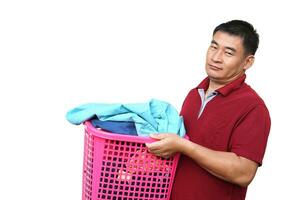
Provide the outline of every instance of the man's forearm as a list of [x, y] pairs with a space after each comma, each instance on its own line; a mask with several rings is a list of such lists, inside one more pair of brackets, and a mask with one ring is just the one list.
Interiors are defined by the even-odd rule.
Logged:
[[254, 162], [238, 156], [234, 152], [229, 152], [215, 151], [189, 141], [185, 140], [182, 144], [182, 153], [194, 160], [200, 166], [207, 171], [221, 179], [237, 184], [244, 187], [248, 185], [252, 180], [256, 172], [257, 164]]

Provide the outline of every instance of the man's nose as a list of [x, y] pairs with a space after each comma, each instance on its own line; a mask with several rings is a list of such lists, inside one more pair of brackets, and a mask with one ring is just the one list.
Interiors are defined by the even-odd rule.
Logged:
[[218, 63], [222, 62], [222, 53], [219, 49], [218, 51], [215, 51], [212, 56], [211, 58], [213, 62], [218, 62]]

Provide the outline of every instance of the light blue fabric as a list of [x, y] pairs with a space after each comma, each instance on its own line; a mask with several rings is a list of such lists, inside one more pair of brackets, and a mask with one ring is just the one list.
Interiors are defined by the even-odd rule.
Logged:
[[183, 119], [178, 113], [175, 108], [168, 103], [160, 100], [152, 99], [148, 103], [126, 104], [113, 104], [91, 103], [82, 105], [71, 110], [66, 113], [66, 118], [69, 122], [73, 124], [78, 125], [89, 119], [90, 119], [96, 116], [99, 120], [104, 121], [126, 121], [135, 122], [136, 131], [139, 136], [147, 136], [152, 133], [173, 133], [177, 134], [182, 137], [185, 135], [185, 130], [184, 126]]
[[204, 89], [200, 89], [202, 88], [198, 89], [198, 92], [201, 98], [202, 104], [201, 102], [201, 106], [198, 116], [199, 119], [202, 113], [203, 113], [204, 109], [209, 101], [211, 101], [214, 97], [218, 95], [218, 92], [214, 91], [207, 95], [206, 99], [205, 97], [205, 93]]

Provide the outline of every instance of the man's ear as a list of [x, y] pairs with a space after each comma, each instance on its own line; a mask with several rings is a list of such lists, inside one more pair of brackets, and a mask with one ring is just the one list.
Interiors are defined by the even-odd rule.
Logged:
[[246, 57], [245, 62], [243, 69], [246, 70], [250, 68], [253, 64], [255, 59], [254, 55], [250, 55]]

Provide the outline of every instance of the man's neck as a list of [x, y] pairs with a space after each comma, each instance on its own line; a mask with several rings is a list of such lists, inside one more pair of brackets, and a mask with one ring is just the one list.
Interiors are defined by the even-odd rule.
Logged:
[[239, 75], [232, 78], [226, 81], [222, 81], [216, 80], [210, 78], [209, 81], [209, 86], [207, 92], [208, 93], [210, 93], [219, 89], [235, 80], [244, 75], [244, 73], [243, 73], [239, 74]]
[[216, 82], [210, 81], [209, 81], [209, 86], [206, 93], [212, 93], [210, 92], [215, 91], [220, 88], [224, 86], [224, 85], [214, 83]]

